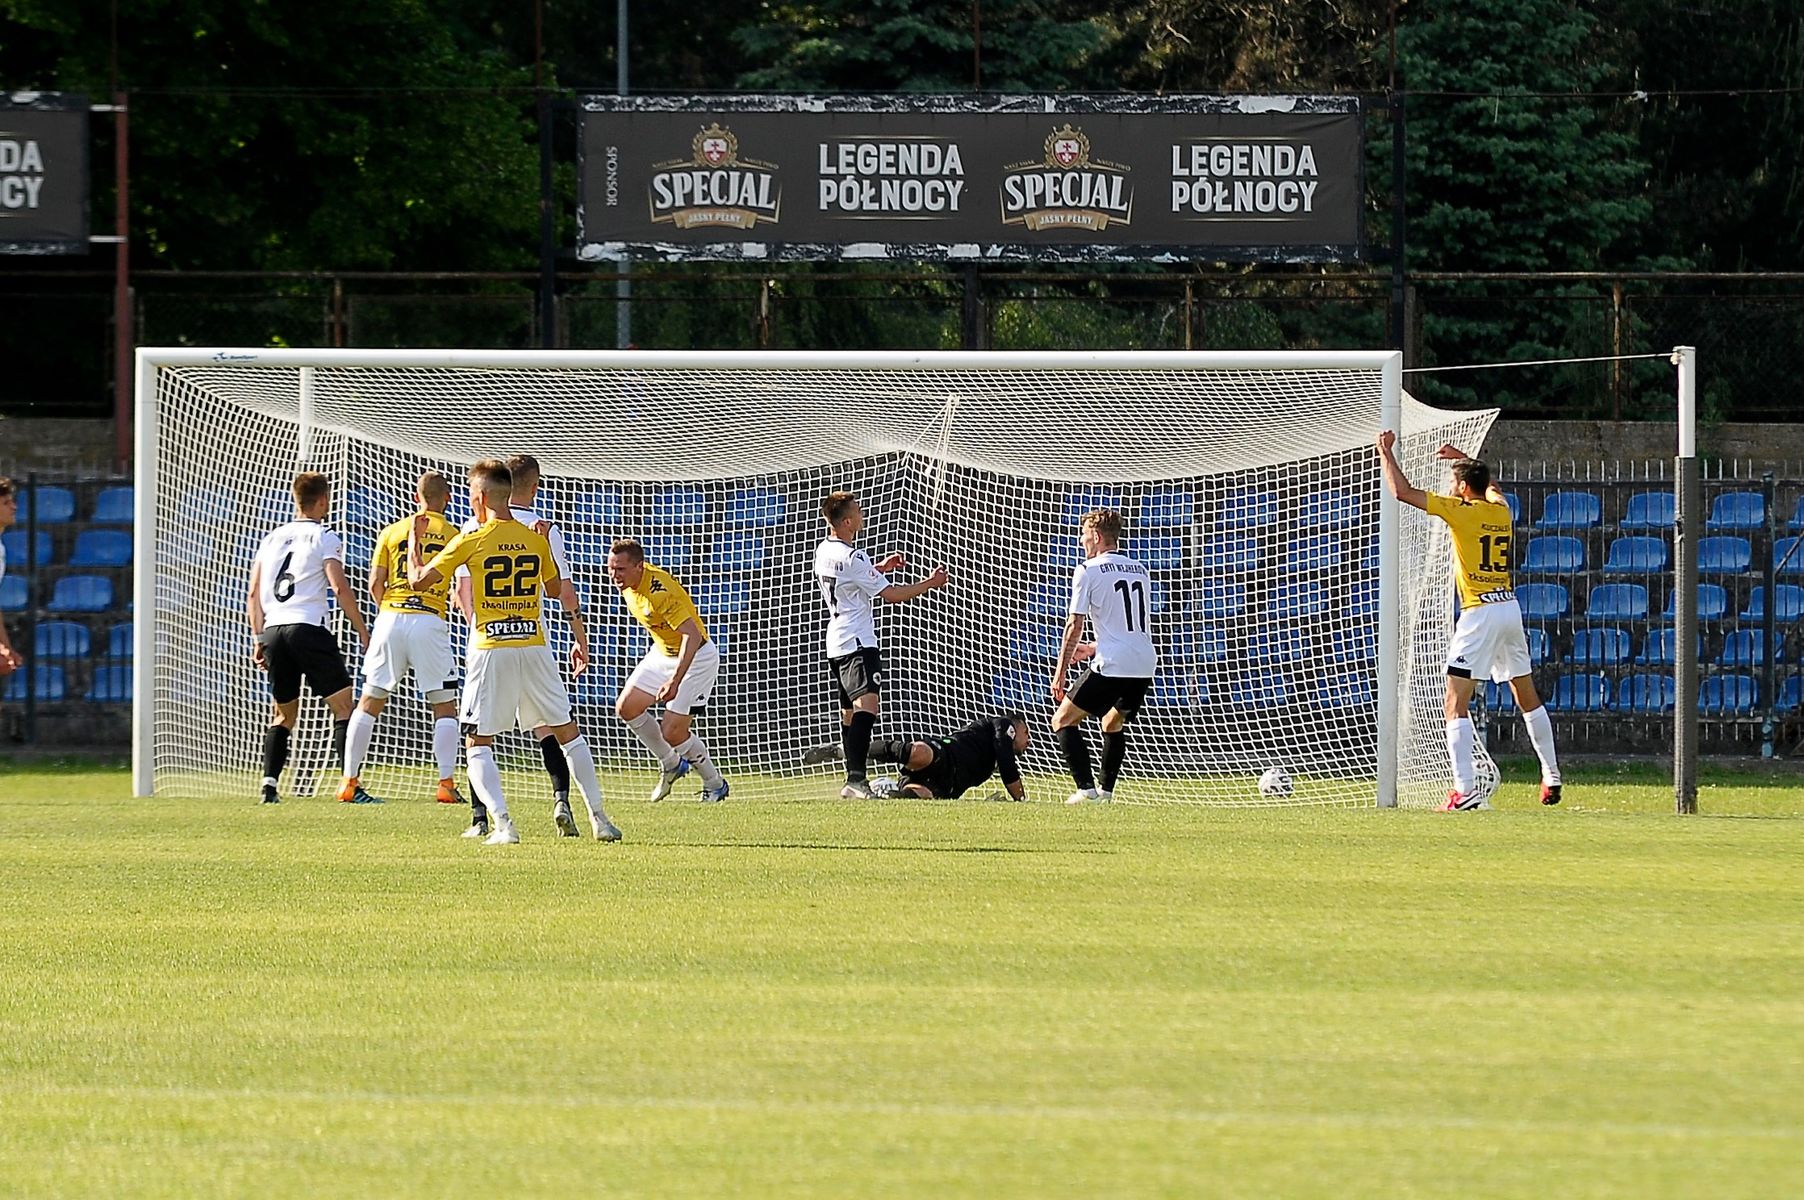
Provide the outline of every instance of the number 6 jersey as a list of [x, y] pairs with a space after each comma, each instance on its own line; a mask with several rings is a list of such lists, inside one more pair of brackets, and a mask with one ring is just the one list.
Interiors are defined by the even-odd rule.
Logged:
[[302, 624], [325, 625], [328, 604], [328, 583], [323, 566], [327, 559], [344, 560], [341, 537], [317, 521], [298, 519], [281, 526], [264, 537], [254, 561], [260, 565], [259, 588], [265, 627]]
[[427, 564], [448, 579], [459, 566], [468, 565], [474, 614], [474, 649], [546, 645], [541, 598], [553, 592], [561, 577], [548, 540], [517, 520], [494, 518], [473, 531], [461, 532]]
[[1146, 567], [1115, 549], [1090, 558], [1075, 569], [1069, 613], [1087, 615], [1093, 628], [1097, 650], [1093, 668], [1109, 678], [1152, 678], [1158, 657], [1149, 630], [1151, 580]]

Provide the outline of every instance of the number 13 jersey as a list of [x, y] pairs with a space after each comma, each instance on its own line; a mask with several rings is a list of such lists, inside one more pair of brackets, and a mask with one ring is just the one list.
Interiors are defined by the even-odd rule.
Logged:
[[469, 567], [474, 624], [473, 647], [482, 649], [546, 645], [541, 598], [553, 592], [561, 577], [548, 540], [517, 520], [492, 519], [474, 531], [461, 532], [427, 564], [446, 578], [465, 563]]
[[1097, 650], [1093, 668], [1109, 678], [1152, 678], [1158, 657], [1149, 630], [1151, 580], [1146, 567], [1118, 551], [1109, 551], [1083, 562], [1074, 571], [1069, 613], [1087, 615], [1093, 629]]
[[316, 521], [298, 519], [281, 526], [264, 537], [255, 559], [260, 566], [259, 589], [266, 627], [303, 624], [325, 625], [328, 605], [328, 583], [323, 565], [327, 559], [344, 560], [340, 536]]
[[1446, 523], [1452, 535], [1454, 558], [1453, 574], [1462, 610], [1493, 602], [1513, 599], [1510, 574], [1512, 535], [1510, 512], [1506, 505], [1429, 493], [1426, 497], [1426, 511]]

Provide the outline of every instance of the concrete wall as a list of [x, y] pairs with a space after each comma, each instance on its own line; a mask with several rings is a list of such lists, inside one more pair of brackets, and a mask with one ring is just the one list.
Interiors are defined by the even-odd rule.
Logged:
[[0, 475], [22, 476], [31, 470], [64, 472], [111, 473], [114, 453], [114, 424], [109, 420], [13, 418], [0, 420]]

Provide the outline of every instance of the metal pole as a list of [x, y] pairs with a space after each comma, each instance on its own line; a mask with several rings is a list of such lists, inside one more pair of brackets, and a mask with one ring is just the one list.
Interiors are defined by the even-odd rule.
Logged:
[[[630, 256], [623, 254], [618, 261], [619, 278], [616, 283], [616, 349], [627, 349], [633, 345], [632, 295], [633, 289], [631, 278], [632, 262]], [[624, 97], [629, 91], [628, 0], [617, 0], [617, 94]]]
[[116, 185], [115, 230], [114, 350], [115, 392], [115, 463], [122, 471], [130, 462], [132, 446], [132, 396], [134, 384], [133, 355], [134, 328], [130, 282], [129, 224], [129, 115], [124, 91], [114, 91], [113, 96], [115, 123], [115, 165]]
[[549, 96], [541, 89], [537, 100], [539, 129], [540, 170], [540, 274], [538, 297], [540, 344], [542, 349], [554, 349], [557, 344], [555, 212], [553, 188], [553, 142], [552, 109]]
[[1406, 118], [1403, 95], [1400, 91], [1392, 90], [1389, 97], [1392, 132], [1392, 175], [1393, 200], [1392, 213], [1392, 287], [1391, 306], [1392, 348], [1406, 351], [1406, 290], [1407, 286], [1406, 255], [1407, 206], [1405, 193], [1406, 181]]
[[1703, 526], [1701, 482], [1696, 454], [1696, 348], [1683, 345], [1674, 349], [1672, 360], [1677, 367], [1678, 446], [1675, 467], [1674, 589], [1675, 684], [1673, 777], [1676, 813], [1685, 815], [1697, 812], [1698, 700], [1699, 682], [1697, 600], [1698, 580], [1698, 542]]
[[963, 274], [963, 287], [961, 331], [961, 349], [966, 350], [980, 349], [980, 306], [978, 269], [973, 265], [966, 265]]
[[1776, 624], [1777, 601], [1775, 556], [1773, 550], [1776, 544], [1775, 484], [1773, 471], [1766, 471], [1761, 478], [1766, 537], [1763, 555], [1763, 597], [1761, 676], [1759, 700], [1762, 717], [1762, 757], [1770, 759], [1774, 753], [1775, 711], [1777, 699], [1775, 661], [1779, 653]]
[[[1399, 648], [1401, 615], [1400, 546], [1401, 522], [1400, 503], [1381, 485], [1379, 489], [1379, 617], [1377, 647], [1377, 760], [1376, 803], [1379, 808], [1395, 808], [1399, 802], [1399, 757], [1403, 700]], [[1398, 353], [1388, 358], [1382, 368], [1380, 429], [1401, 433], [1402, 357]]]
[[134, 506], [134, 584], [132, 743], [133, 796], [152, 797], [155, 786], [155, 735], [156, 627], [162, 616], [157, 609], [155, 582], [158, 572], [158, 538], [156, 493], [158, 482], [156, 447], [156, 367], [141, 355], [136, 367], [136, 441]]

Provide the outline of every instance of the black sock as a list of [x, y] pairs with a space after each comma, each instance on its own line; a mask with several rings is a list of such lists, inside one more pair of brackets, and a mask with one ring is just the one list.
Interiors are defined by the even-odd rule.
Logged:
[[549, 734], [538, 742], [546, 770], [553, 784], [554, 793], [559, 800], [567, 800], [571, 784], [568, 763], [557, 737]]
[[875, 714], [860, 710], [854, 711], [850, 725], [846, 727], [845, 740], [845, 757], [847, 780], [852, 781], [865, 779], [872, 738], [872, 731], [877, 719]]
[[1105, 731], [1102, 736], [1101, 775], [1101, 790], [1112, 792], [1125, 757], [1127, 746], [1125, 730], [1112, 733]]
[[333, 747], [336, 758], [343, 770], [346, 764], [346, 743], [348, 727], [348, 718], [344, 720], [335, 720], [333, 731]]
[[487, 822], [488, 814], [486, 806], [477, 789], [473, 779], [468, 779], [470, 794], [470, 804], [472, 811], [472, 825]]
[[1093, 789], [1095, 785], [1091, 755], [1087, 741], [1080, 726], [1074, 725], [1059, 729], [1057, 735], [1068, 768], [1079, 790]]
[[273, 725], [267, 728], [263, 750], [264, 778], [278, 779], [288, 760], [291, 731], [287, 726]]
[[911, 742], [907, 739], [875, 739], [870, 743], [869, 760], [880, 762], [906, 764], [908, 753]]

